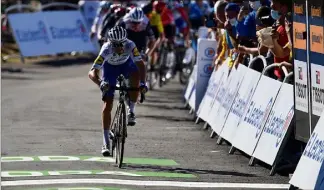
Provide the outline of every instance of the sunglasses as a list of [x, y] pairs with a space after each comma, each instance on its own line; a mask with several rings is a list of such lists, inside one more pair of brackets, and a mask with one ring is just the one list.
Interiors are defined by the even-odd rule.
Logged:
[[118, 48], [123, 47], [123, 43], [119, 42], [113, 42], [111, 43], [114, 48]]
[[136, 22], [132, 21], [131, 24], [136, 25], [140, 24], [142, 22]]

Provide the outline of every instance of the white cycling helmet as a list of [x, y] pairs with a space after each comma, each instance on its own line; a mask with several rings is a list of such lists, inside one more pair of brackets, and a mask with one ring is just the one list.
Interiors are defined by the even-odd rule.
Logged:
[[127, 37], [127, 32], [124, 28], [119, 26], [116, 26], [112, 28], [108, 31], [107, 35], [107, 39], [112, 42], [122, 42], [126, 41]]
[[143, 21], [144, 17], [144, 13], [142, 9], [143, 8], [138, 7], [134, 7], [136, 8], [131, 9], [129, 13], [129, 17], [130, 21], [135, 22], [139, 22]]

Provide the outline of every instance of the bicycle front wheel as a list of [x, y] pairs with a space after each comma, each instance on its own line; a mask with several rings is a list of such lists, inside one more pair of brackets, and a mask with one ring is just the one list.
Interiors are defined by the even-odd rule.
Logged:
[[118, 135], [116, 138], [116, 145], [115, 149], [116, 153], [116, 164], [117, 164], [119, 168], [121, 168], [123, 163], [124, 150], [125, 142], [127, 134], [126, 119], [126, 106], [124, 102], [119, 104], [118, 122], [117, 126], [118, 130]]

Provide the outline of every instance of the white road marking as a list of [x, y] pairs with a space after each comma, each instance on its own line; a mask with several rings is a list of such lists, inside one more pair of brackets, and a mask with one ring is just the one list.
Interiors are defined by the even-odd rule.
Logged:
[[289, 188], [289, 184], [270, 184], [236, 183], [219, 183], [197, 182], [191, 182], [169, 181], [148, 181], [130, 180], [108, 179], [47, 179], [45, 180], [28, 180], [6, 181], [2, 181], [1, 186], [17, 186], [40, 185], [44, 185], [67, 184], [113, 184], [123, 185], [144, 186], [159, 186], [170, 187], [203, 188], [236, 188], [259, 189], [285, 189]]
[[212, 153], [217, 153], [221, 151], [219, 151], [209, 151]]

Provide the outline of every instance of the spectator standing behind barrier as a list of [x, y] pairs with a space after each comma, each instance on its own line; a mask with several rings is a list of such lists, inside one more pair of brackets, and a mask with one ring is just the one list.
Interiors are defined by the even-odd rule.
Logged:
[[229, 68], [231, 69], [238, 55], [239, 54], [235, 51], [235, 47], [236, 49], [238, 45], [237, 36], [237, 22], [238, 24], [237, 18], [240, 11], [240, 8], [238, 4], [233, 3], [229, 3], [225, 8], [226, 21], [224, 26], [226, 30], [226, 41], [229, 48], [231, 52], [229, 57], [232, 59], [229, 62]]
[[224, 27], [225, 21], [226, 23], [225, 8], [228, 4], [228, 2], [220, 0], [218, 4], [216, 3], [216, 8], [215, 14], [216, 18], [219, 22], [218, 28], [219, 26], [220, 30], [221, 39], [220, 37], [220, 39], [218, 48], [217, 53], [216, 62], [215, 60], [216, 69], [223, 63], [230, 52], [229, 48], [227, 44], [226, 37], [226, 32]]
[[[273, 43], [274, 47], [270, 49], [274, 56], [274, 63], [276, 63], [289, 62], [290, 52], [291, 54], [291, 49], [287, 45], [289, 42], [287, 33], [285, 29], [285, 20], [286, 16], [289, 11], [291, 6], [292, 6], [292, 2], [291, 1], [283, 0], [272, 0], [271, 6], [272, 10], [271, 11], [271, 15], [273, 19], [277, 20], [276, 24], [273, 26], [272, 35]], [[280, 68], [276, 68], [274, 73], [278, 79], [282, 81], [284, 78], [283, 74]]]

